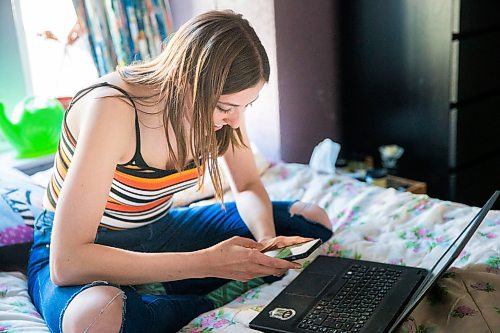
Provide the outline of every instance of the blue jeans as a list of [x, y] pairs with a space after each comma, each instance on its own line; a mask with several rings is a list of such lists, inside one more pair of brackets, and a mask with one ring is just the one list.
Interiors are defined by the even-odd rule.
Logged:
[[[36, 219], [34, 233], [34, 243], [31, 250], [28, 266], [28, 279], [29, 293], [35, 305], [52, 332], [61, 332], [62, 317], [69, 302], [82, 290], [98, 285], [110, 285], [120, 288], [125, 294], [122, 327], [122, 332], [175, 332], [200, 314], [213, 309], [215, 305], [204, 296], [229, 281], [217, 278], [189, 279], [163, 283], [167, 295], [139, 295], [133, 286], [120, 286], [104, 281], [96, 281], [87, 285], [64, 287], [54, 285], [50, 279], [49, 264], [50, 242], [54, 213], [45, 210]], [[185, 207], [173, 208], [160, 220], [140, 228], [125, 230], [113, 230], [102, 227], [98, 228], [95, 243], [140, 252], [184, 252], [197, 250], [209, 247], [234, 236], [253, 238], [249, 230], [240, 217], [234, 203], [229, 201], [224, 212], [219, 204], [189, 208]], [[289, 208], [293, 202], [273, 202], [273, 213], [277, 235], [293, 236], [297, 235], [305, 237], [320, 238], [325, 242], [333, 234], [323, 226], [298, 215], [290, 216]]]

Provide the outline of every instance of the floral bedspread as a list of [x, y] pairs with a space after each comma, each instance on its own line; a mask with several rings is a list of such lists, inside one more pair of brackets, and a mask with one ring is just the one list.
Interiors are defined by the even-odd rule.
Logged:
[[26, 277], [22, 273], [14, 272], [0, 272], [0, 332], [49, 332], [49, 330], [33, 305], [28, 294]]
[[[353, 258], [403, 265], [431, 268], [440, 255], [476, 214], [480, 208], [431, 198], [427, 196], [370, 186], [345, 176], [317, 174], [304, 164], [276, 164], [264, 173], [263, 180], [272, 200], [298, 199], [317, 203], [326, 209], [333, 226], [334, 236], [317, 250], [315, 254]], [[450, 272], [437, 285], [439, 297], [429, 297], [420, 304], [402, 327], [401, 332], [500, 332], [500, 298], [497, 291], [500, 287], [500, 211], [491, 211], [454, 264]], [[263, 285], [249, 291], [221, 308], [202, 314], [180, 331], [185, 333], [206, 332], [256, 332], [248, 327], [249, 322], [287, 285], [297, 276], [298, 272], [289, 272], [285, 278], [270, 285]]]
[[[344, 176], [314, 173], [307, 165], [282, 163], [270, 167], [263, 175], [263, 180], [272, 200], [290, 200], [297, 199], [317, 203], [327, 210], [333, 226], [334, 236], [317, 250], [313, 256], [319, 254], [431, 268], [434, 262], [474, 216], [480, 208], [431, 198], [426, 195], [419, 195], [371, 186]], [[434, 293], [422, 301], [402, 327], [402, 332], [500, 332], [500, 298], [497, 291], [500, 287], [500, 211], [491, 211], [449, 272], [439, 283]], [[290, 271], [282, 280], [254, 288], [222, 307], [199, 316], [180, 331], [185, 333], [204, 332], [253, 332], [247, 324], [287, 285], [297, 276], [298, 271]], [[0, 273], [0, 332], [47, 332], [48, 330], [28, 298], [25, 276], [20, 273]], [[231, 200], [231, 194], [227, 193], [227, 200]], [[202, 201], [195, 204], [204, 204], [209, 201]]]

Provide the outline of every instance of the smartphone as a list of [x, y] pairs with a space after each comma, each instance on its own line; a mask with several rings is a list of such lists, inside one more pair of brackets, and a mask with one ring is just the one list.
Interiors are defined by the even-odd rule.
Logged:
[[266, 255], [277, 258], [283, 259], [288, 261], [292, 261], [302, 259], [307, 257], [316, 249], [320, 246], [322, 242], [321, 239], [315, 239], [313, 240], [280, 248], [262, 252]]

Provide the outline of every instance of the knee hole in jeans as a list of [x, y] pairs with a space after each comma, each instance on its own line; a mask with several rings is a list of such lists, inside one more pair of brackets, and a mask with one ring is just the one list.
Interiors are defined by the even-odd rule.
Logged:
[[63, 332], [120, 332], [122, 327], [123, 314], [126, 296], [122, 290], [113, 286], [98, 285], [87, 288], [82, 291], [71, 300], [64, 312], [62, 322]]
[[320, 224], [331, 230], [332, 226], [329, 218], [324, 209], [317, 205], [312, 203], [308, 203], [300, 201], [296, 201], [290, 206], [289, 211], [291, 218], [295, 215], [299, 215], [310, 221]]

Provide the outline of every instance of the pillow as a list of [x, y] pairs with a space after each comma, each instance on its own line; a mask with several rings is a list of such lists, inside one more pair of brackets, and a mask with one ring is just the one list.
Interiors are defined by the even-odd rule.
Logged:
[[31, 182], [29, 177], [16, 170], [11, 169], [1, 168], [0, 171], [0, 259], [0, 269], [5, 270], [13, 266], [25, 267], [27, 258], [29, 247], [33, 239], [33, 226], [35, 218], [42, 209], [42, 202], [45, 189]]
[[30, 176], [30, 181], [40, 186], [45, 187], [47, 186], [49, 182], [53, 172], [53, 167], [50, 168], [46, 170], [39, 171], [35, 173]]
[[[173, 200], [173, 206], [186, 206], [192, 203], [205, 199], [214, 197], [215, 193], [213, 185], [210, 177], [208, 173], [205, 176], [204, 182], [201, 189], [199, 191], [197, 185], [194, 186], [182, 191], [175, 194]], [[251, 142], [251, 147], [258, 171], [259, 175], [262, 175], [270, 166], [270, 162], [263, 156], [255, 145]], [[223, 172], [221, 178], [224, 193], [229, 189], [229, 184]]]
[[22, 172], [17, 169], [0, 165], [0, 180], [21, 180], [25, 181], [30, 182], [30, 176]]

